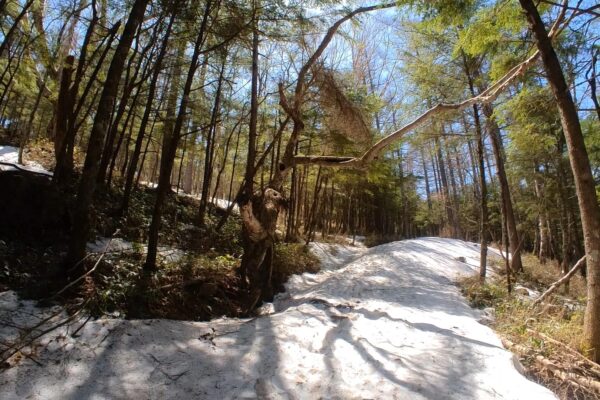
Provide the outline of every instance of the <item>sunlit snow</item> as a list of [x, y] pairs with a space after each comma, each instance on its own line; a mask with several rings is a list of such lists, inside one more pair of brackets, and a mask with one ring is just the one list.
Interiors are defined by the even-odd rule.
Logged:
[[[479, 323], [480, 312], [469, 307], [454, 283], [457, 276], [473, 274], [477, 269], [478, 245], [452, 239], [424, 238], [392, 243], [368, 249], [338, 245], [313, 244], [312, 249], [324, 260], [325, 268], [320, 274], [293, 276], [287, 286], [288, 291], [278, 296], [273, 305], [274, 312], [254, 319], [222, 319], [206, 322], [102, 319], [88, 322], [75, 339], [69, 336], [82, 321], [44, 339], [35, 356], [43, 368], [25, 358], [0, 375], [0, 399], [102, 399], [106, 398], [165, 399], [318, 399], [555, 399], [550, 391], [528, 380], [517, 371], [512, 354], [503, 349], [499, 339], [490, 328]], [[0, 293], [0, 335], [3, 343], [15, 339], [16, 331], [11, 325], [23, 326], [39, 321], [32, 316], [43, 313], [30, 302], [18, 300], [13, 292]]]
[[[10, 171], [17, 170], [18, 168], [30, 171], [47, 175], [52, 177], [52, 172], [47, 171], [41, 165], [36, 162], [26, 162], [26, 164], [18, 164], [18, 154], [19, 148], [11, 146], [4, 146], [0, 145], [0, 162], [4, 163], [6, 164], [0, 164], [0, 171]], [[6, 165], [8, 164], [14, 164], [12, 165]]]

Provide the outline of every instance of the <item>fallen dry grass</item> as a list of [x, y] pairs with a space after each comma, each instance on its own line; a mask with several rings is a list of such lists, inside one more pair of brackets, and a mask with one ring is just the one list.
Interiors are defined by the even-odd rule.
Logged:
[[[490, 325], [501, 337], [506, 347], [517, 354], [529, 378], [542, 384], [554, 391], [560, 399], [600, 399], [600, 366], [584, 356], [587, 350], [583, 346], [583, 318], [586, 290], [584, 278], [578, 274], [570, 281], [568, 294], [563, 287], [536, 308], [532, 305], [534, 298], [524, 294], [526, 290], [508, 292], [504, 275], [500, 275], [495, 279], [490, 279], [482, 286], [476, 277], [463, 280], [460, 284], [463, 293], [475, 308], [494, 308], [494, 318]], [[517, 277], [515, 286], [521, 286], [541, 293], [562, 276], [557, 264], [551, 261], [542, 265], [534, 255], [528, 254], [523, 256], [524, 272]], [[499, 269], [501, 264], [496, 260], [490, 263], [493, 268]]]

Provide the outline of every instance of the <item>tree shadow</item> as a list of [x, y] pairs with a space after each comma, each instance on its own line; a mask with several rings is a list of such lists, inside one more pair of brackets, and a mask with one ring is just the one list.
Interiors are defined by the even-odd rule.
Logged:
[[[527, 382], [512, 366], [510, 354], [502, 349], [498, 340], [489, 329], [476, 322], [477, 313], [468, 306], [452, 282], [450, 273], [434, 266], [439, 263], [447, 264], [453, 249], [431, 250], [420, 241], [406, 246], [402, 243], [368, 252], [357, 262], [291, 286], [288, 297], [276, 300], [274, 314], [245, 320], [224, 318], [207, 322], [191, 322], [160, 320], [93, 320], [81, 331], [82, 339], [71, 351], [54, 350], [42, 357], [45, 364], [42, 368], [26, 361], [0, 375], [0, 399], [35, 398], [85, 399], [90, 398], [147, 399], [356, 398], [465, 399], [502, 396], [494, 391], [507, 392], [506, 385], [521, 389]], [[103, 323], [109, 333], [98, 336], [98, 330]], [[467, 251], [457, 244], [456, 252]]]

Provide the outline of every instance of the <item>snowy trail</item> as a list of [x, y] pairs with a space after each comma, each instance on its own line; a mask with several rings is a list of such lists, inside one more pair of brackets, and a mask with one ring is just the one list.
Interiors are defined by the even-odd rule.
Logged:
[[0, 162], [10, 164], [14, 164], [14, 166], [4, 164], [0, 164], [0, 171], [13, 171], [19, 169], [14, 167], [17, 166], [22, 169], [50, 176], [54, 174], [46, 170], [38, 163], [33, 161], [29, 161], [26, 165], [18, 163], [18, 156], [19, 148], [11, 146], [6, 146], [0, 145]]
[[[426, 238], [387, 244], [370, 249], [350, 250], [341, 246], [326, 269], [317, 275], [294, 276], [287, 286], [289, 290], [274, 301], [275, 313], [250, 320], [222, 319], [206, 323], [153, 320], [130, 321], [103, 319], [87, 323], [78, 339], [56, 337], [36, 357], [46, 365], [40, 368], [27, 359], [0, 374], [0, 399], [235, 399], [318, 399], [555, 399], [550, 391], [529, 381], [517, 372], [511, 354], [503, 349], [499, 339], [489, 328], [478, 323], [479, 312], [469, 307], [452, 281], [458, 276], [476, 272], [478, 249], [476, 245], [456, 240]], [[0, 294], [0, 311], [6, 319], [10, 314], [5, 308], [28, 309], [28, 302], [17, 307], [13, 293]], [[6, 341], [10, 328], [0, 326], [0, 336]], [[351, 262], [337, 269], [335, 263], [352, 258]], [[467, 263], [458, 262], [456, 257], [465, 257]]]

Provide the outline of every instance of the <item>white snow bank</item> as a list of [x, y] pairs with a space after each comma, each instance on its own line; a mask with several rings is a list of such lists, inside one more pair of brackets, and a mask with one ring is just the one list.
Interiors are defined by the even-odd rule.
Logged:
[[[86, 246], [87, 252], [94, 253], [129, 253], [138, 251], [144, 254], [147, 253], [147, 246], [146, 244], [130, 242], [121, 238], [117, 238], [97, 237], [94, 242], [88, 242]], [[186, 252], [183, 250], [167, 246], [158, 246], [157, 250], [158, 256], [169, 262], [177, 262], [185, 256]]]
[[[234, 214], [239, 214], [239, 208], [237, 204], [228, 200], [220, 198], [210, 198], [209, 203], [213, 204], [215, 207], [224, 211], [228, 210], [233, 203], [232, 212]], [[178, 190], [175, 188], [177, 195], [184, 196], [198, 200], [202, 199], [201, 198], [200, 194], [196, 194], [186, 193], [181, 190], [177, 191]], [[156, 184], [145, 182], [140, 183], [152, 188], [156, 187]]]
[[[489, 328], [478, 323], [480, 313], [470, 308], [453, 283], [455, 276], [475, 273], [478, 246], [456, 240], [425, 238], [392, 243], [365, 250], [347, 265], [310, 276], [295, 277], [288, 284], [288, 293], [277, 298], [274, 305], [277, 313], [249, 320], [223, 319], [203, 323], [160, 320], [127, 321], [114, 319], [91, 321], [81, 329], [79, 338], [72, 339], [64, 329], [58, 346], [41, 347], [35, 357], [45, 365], [41, 368], [26, 358], [0, 375], [0, 399], [94, 399], [117, 398], [172, 399], [332, 399], [556, 399], [551, 392], [520, 375], [515, 368], [512, 354], [504, 350], [498, 337]], [[9, 323], [22, 307], [12, 294], [0, 294], [2, 318]], [[0, 327], [3, 342], [11, 338], [11, 328], [5, 324]], [[467, 263], [459, 262], [456, 257], [465, 257]], [[33, 315], [39, 311], [24, 307]]]
[[[19, 148], [11, 146], [0, 146], [0, 162], [14, 164], [22, 169], [47, 175], [52, 176], [52, 172], [47, 171], [40, 164], [36, 162], [30, 161], [25, 165], [18, 163], [18, 154]], [[19, 169], [14, 166], [0, 164], [0, 171], [13, 171]]]
[[[215, 198], [214, 201], [212, 199], [211, 201], [216, 207], [226, 211], [232, 204], [232, 202], [228, 201], [229, 200], [219, 198]], [[234, 204], [232, 210], [232, 212], [237, 213], [235, 214], [239, 213], [239, 209], [237, 205], [238, 204]]]
[[363, 245], [354, 246], [317, 242], [310, 242], [309, 245], [311, 252], [319, 258], [321, 262], [321, 270], [326, 271], [336, 269], [348, 263], [362, 254], [367, 250]]

